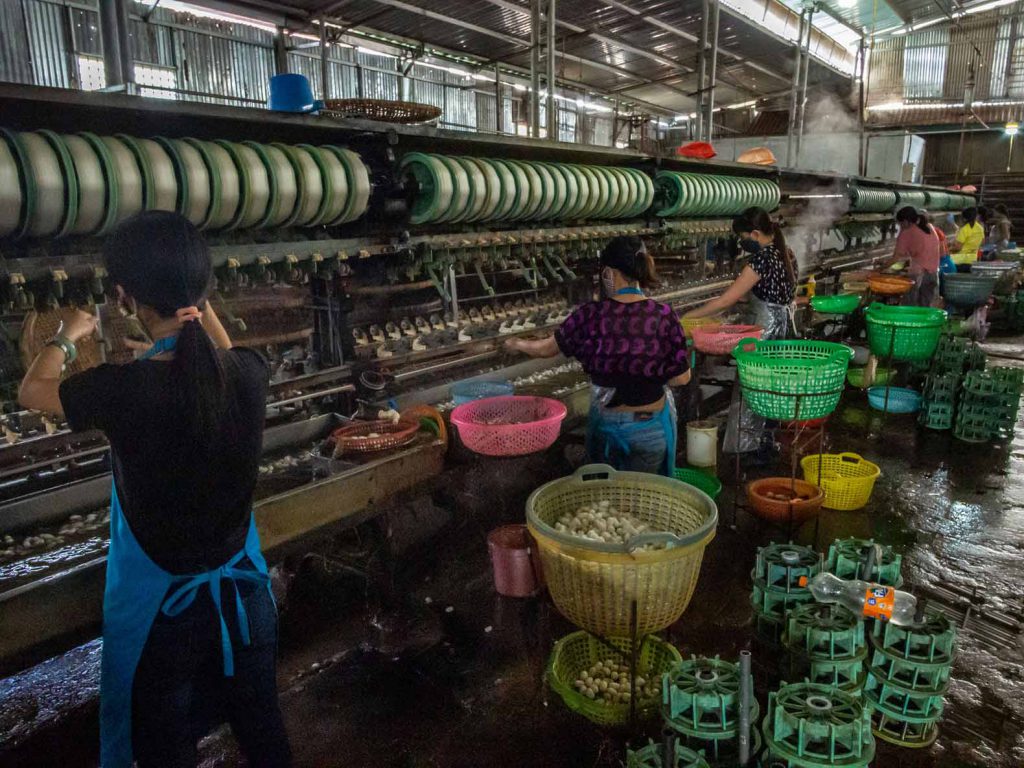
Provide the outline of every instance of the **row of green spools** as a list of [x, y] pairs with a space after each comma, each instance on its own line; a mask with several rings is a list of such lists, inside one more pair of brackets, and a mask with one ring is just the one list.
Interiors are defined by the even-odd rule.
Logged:
[[372, 189], [368, 169], [357, 153], [343, 147], [170, 138], [139, 138], [125, 135], [103, 136], [90, 133], [58, 134], [51, 131], [16, 132], [0, 129], [0, 237], [60, 237], [66, 235], [103, 235], [129, 216], [144, 210], [178, 211], [201, 229], [216, 231], [258, 228], [333, 226], [355, 221], [365, 213]]
[[853, 187], [850, 192], [850, 204], [853, 211], [860, 213], [888, 213], [903, 207], [909, 206], [918, 209], [928, 209], [936, 211], [959, 211], [976, 204], [973, 196], [955, 192], [924, 190], [909, 191], [862, 187]]

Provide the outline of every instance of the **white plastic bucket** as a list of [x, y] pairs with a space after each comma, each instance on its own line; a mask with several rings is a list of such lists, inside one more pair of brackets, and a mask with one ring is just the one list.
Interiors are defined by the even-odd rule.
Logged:
[[690, 466], [699, 467], [711, 467], [717, 465], [718, 431], [717, 424], [705, 421], [695, 421], [687, 424], [686, 433], [687, 438], [686, 451], [687, 462]]

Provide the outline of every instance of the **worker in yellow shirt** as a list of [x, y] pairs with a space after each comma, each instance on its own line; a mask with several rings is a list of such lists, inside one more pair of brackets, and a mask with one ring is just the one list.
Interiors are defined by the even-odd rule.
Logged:
[[964, 223], [958, 230], [954, 241], [950, 246], [951, 257], [956, 265], [958, 272], [970, 272], [970, 265], [978, 260], [978, 252], [985, 238], [985, 229], [978, 221], [978, 210], [972, 207], [963, 210], [962, 215]]

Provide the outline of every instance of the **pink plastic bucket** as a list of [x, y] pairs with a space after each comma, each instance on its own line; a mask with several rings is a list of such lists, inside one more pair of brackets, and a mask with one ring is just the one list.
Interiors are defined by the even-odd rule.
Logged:
[[543, 576], [540, 569], [540, 561], [535, 552], [535, 546], [526, 526], [521, 524], [512, 524], [493, 529], [488, 535], [488, 548], [492, 564], [495, 589], [499, 594], [510, 597], [528, 597], [537, 594], [543, 586]]

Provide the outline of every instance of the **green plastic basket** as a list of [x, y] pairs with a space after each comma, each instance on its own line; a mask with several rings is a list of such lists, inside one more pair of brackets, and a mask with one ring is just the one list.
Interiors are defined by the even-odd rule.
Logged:
[[720, 479], [701, 470], [686, 467], [674, 469], [674, 478], [695, 487], [710, 496], [713, 500], [717, 498], [721, 491], [723, 486]]
[[[570, 709], [600, 725], [615, 725], [627, 723], [630, 716], [630, 703], [608, 703], [587, 697], [574, 688], [574, 683], [582, 672], [601, 660], [629, 664], [631, 643], [629, 639], [615, 638], [600, 639], [586, 632], [576, 631], [557, 641], [550, 657], [547, 672], [548, 683]], [[659, 679], [675, 665], [683, 661], [679, 652], [674, 646], [651, 635], [641, 638], [637, 654], [637, 675], [650, 680]], [[636, 714], [639, 720], [653, 720], [660, 711], [661, 697], [656, 696], [643, 702], [637, 702]]]
[[854, 293], [846, 293], [829, 296], [815, 296], [811, 298], [811, 305], [815, 311], [825, 314], [831, 314], [846, 315], [852, 313], [859, 305], [862, 297], [858, 294]]
[[934, 354], [946, 322], [946, 312], [940, 309], [906, 306], [891, 306], [874, 303], [865, 312], [868, 339], [871, 352], [882, 359], [886, 359], [891, 355], [893, 360], [908, 361], [927, 361]]
[[737, 362], [739, 380], [747, 405], [756, 413], [768, 419], [783, 420], [807, 420], [825, 417], [834, 411], [840, 399], [853, 350], [844, 345], [830, 342], [801, 340], [791, 341], [769, 341], [745, 339], [734, 348], [733, 355]]
[[[865, 367], [850, 367], [847, 373], [847, 381], [855, 388], [865, 388]], [[892, 369], [877, 367], [872, 385], [883, 386], [889, 382], [894, 372]]]

